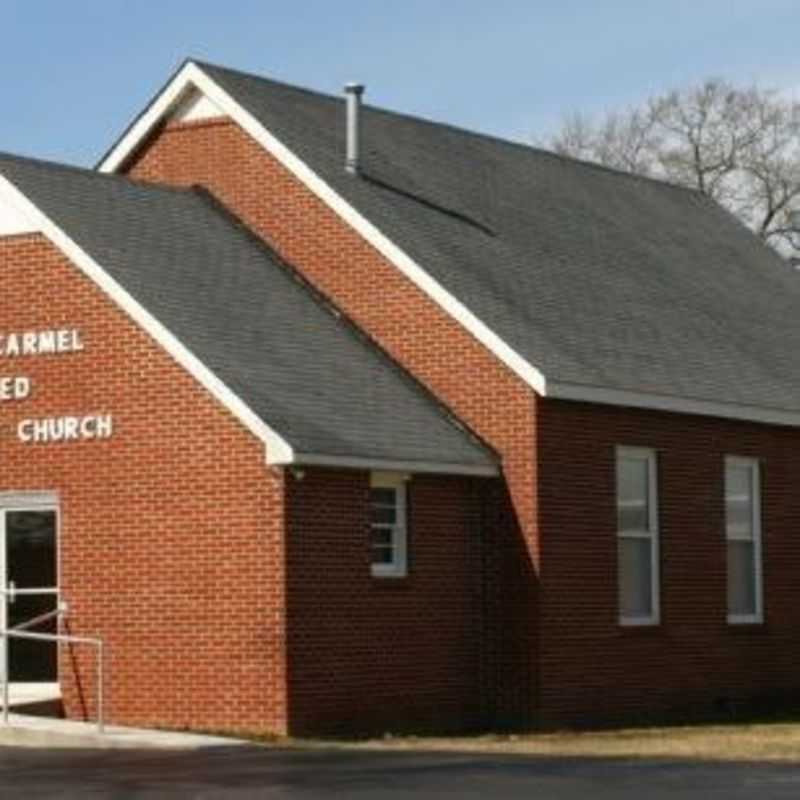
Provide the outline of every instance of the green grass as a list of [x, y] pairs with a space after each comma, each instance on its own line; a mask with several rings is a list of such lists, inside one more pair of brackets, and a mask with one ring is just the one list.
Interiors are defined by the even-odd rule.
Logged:
[[586, 732], [566, 731], [506, 735], [488, 734], [471, 736], [423, 737], [403, 736], [347, 742], [294, 741], [295, 746], [344, 748], [357, 750], [449, 752], [522, 755], [556, 757], [637, 758], [660, 758], [711, 761], [800, 761], [800, 721], [763, 721], [757, 722], [634, 728]]

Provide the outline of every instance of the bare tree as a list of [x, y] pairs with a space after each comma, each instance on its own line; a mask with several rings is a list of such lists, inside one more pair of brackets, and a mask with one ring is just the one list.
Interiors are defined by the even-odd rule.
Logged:
[[783, 98], [778, 92], [754, 87], [738, 88], [716, 78], [692, 88], [656, 96], [637, 107], [608, 113], [597, 121], [579, 113], [566, 117], [559, 131], [543, 144], [556, 152], [596, 162], [622, 170], [658, 178], [695, 188], [715, 199], [743, 220], [757, 235], [787, 257], [800, 257], [800, 104]]

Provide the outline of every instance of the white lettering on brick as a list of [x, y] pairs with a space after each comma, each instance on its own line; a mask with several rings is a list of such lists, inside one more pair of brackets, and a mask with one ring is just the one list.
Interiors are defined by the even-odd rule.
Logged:
[[84, 350], [84, 344], [79, 329], [58, 329], [52, 330], [17, 332], [5, 334], [0, 334], [0, 357], [11, 357], [44, 355], [80, 352]]
[[102, 439], [111, 438], [113, 431], [113, 417], [107, 413], [98, 415], [72, 416], [22, 420], [17, 427], [17, 435], [20, 442], [27, 443], [47, 443]]

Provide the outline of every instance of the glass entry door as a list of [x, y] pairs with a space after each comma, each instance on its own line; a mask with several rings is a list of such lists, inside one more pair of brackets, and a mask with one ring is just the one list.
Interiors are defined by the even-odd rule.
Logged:
[[[0, 617], [4, 627], [11, 628], [56, 609], [58, 601], [57, 537], [57, 508], [50, 506], [38, 506], [33, 503], [28, 506], [0, 507], [0, 577], [5, 588]], [[9, 681], [24, 683], [53, 683], [57, 681], [57, 647], [56, 643], [9, 638]], [[54, 619], [34, 628], [35, 633], [57, 633]]]

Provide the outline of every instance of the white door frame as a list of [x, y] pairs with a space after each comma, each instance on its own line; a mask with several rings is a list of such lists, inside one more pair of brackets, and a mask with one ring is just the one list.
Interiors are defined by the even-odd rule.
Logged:
[[[5, 629], [8, 621], [8, 583], [6, 533], [7, 513], [17, 511], [52, 511], [55, 516], [56, 582], [54, 590], [56, 604], [60, 603], [61, 566], [60, 529], [60, 505], [57, 493], [41, 491], [37, 492], [0, 492], [0, 589], [0, 629]], [[39, 689], [43, 695], [49, 696], [58, 690], [59, 684], [57, 680], [55, 682], [31, 684]], [[4, 644], [0, 641], [0, 677], [4, 671], [7, 661], [3, 650]], [[10, 687], [24, 690], [29, 684], [10, 682]], [[35, 587], [45, 589], [51, 587]]]

